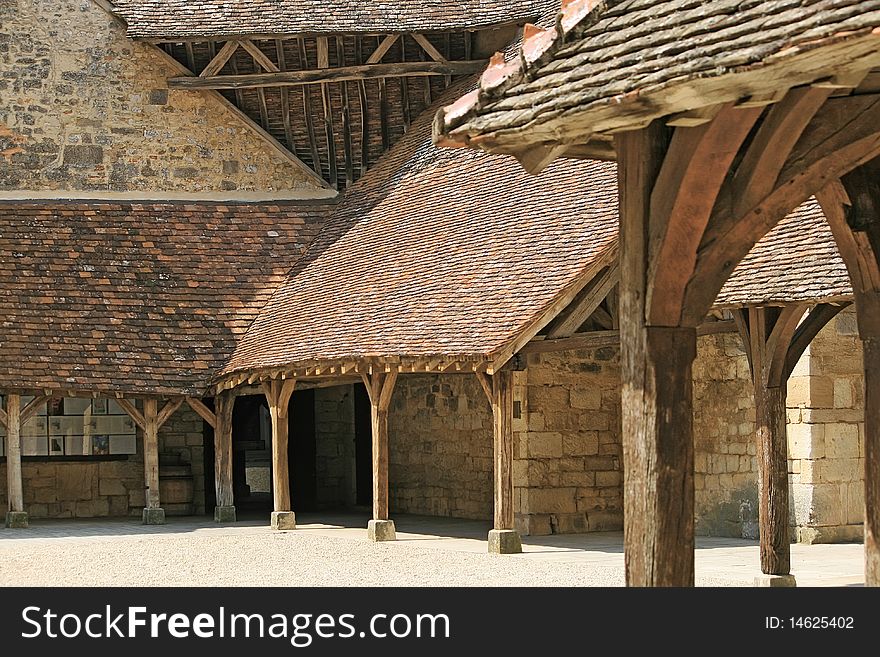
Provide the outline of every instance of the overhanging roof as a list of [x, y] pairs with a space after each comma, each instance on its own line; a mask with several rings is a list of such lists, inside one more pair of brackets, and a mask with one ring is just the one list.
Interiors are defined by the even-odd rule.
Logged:
[[518, 56], [507, 63], [499, 56], [484, 74], [479, 88], [438, 113], [434, 139], [442, 145], [468, 145], [493, 152], [519, 153], [537, 145], [574, 146], [575, 156], [615, 157], [608, 144], [612, 132], [640, 128], [653, 119], [725, 102], [767, 104], [793, 86], [815, 83], [857, 86], [867, 69], [880, 65], [880, 1], [781, 0], [774, 2], [719, 0], [625, 0], [619, 1], [567, 0], [552, 29], [529, 29]]
[[398, 33], [458, 29], [475, 29], [535, 18], [548, 6], [547, 0], [525, 0], [512, 3], [505, 0], [467, 0], [456, 2], [445, 0], [400, 0], [385, 2], [360, 2], [352, 0], [223, 0], [211, 1], [174, 0], [113, 0], [118, 12], [128, 23], [128, 35], [133, 38], [162, 39], [174, 38], [327, 33]]

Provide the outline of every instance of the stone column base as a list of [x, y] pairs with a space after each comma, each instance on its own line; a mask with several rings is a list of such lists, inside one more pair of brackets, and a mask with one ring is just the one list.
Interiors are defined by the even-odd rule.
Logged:
[[275, 530], [292, 530], [296, 529], [295, 513], [291, 511], [276, 511], [271, 513], [271, 528]]
[[519, 533], [515, 530], [500, 530], [492, 529], [488, 535], [488, 552], [496, 554], [515, 554], [523, 552]]
[[396, 532], [394, 522], [390, 520], [377, 520], [371, 519], [368, 523], [368, 539], [375, 542], [392, 541], [396, 540]]
[[236, 522], [236, 511], [235, 506], [216, 506], [214, 512], [214, 521], [221, 524], [228, 523], [232, 523]]
[[142, 524], [147, 525], [164, 525], [166, 521], [165, 518], [165, 513], [164, 509], [159, 507], [151, 508], [143, 508], [142, 520]]
[[6, 515], [5, 524], [6, 528], [28, 528], [29, 524], [29, 517], [27, 512], [23, 511], [8, 511]]
[[796, 580], [794, 576], [790, 574], [784, 575], [761, 574], [755, 577], [754, 584], [755, 587], [796, 587]]

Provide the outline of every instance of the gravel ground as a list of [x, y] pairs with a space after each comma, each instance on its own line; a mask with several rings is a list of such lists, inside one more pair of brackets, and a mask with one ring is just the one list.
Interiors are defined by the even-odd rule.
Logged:
[[259, 531], [234, 533], [194, 532], [188, 534], [107, 536], [0, 540], [0, 585], [17, 586], [616, 586], [624, 584], [621, 568], [575, 567], [570, 563], [423, 548], [402, 543], [380, 544], [304, 533]]

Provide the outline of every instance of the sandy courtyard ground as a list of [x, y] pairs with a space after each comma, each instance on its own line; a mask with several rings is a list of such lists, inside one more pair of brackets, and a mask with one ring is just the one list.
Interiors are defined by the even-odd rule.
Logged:
[[[302, 516], [297, 531], [273, 532], [263, 520], [243, 521], [231, 526], [216, 526], [208, 519], [172, 519], [163, 527], [145, 527], [132, 520], [72, 521], [35, 521], [28, 530], [0, 530], [0, 586], [536, 586], [619, 586], [623, 584], [622, 535], [618, 532], [526, 538], [523, 555], [487, 555], [484, 525], [478, 522], [406, 516], [397, 519], [398, 542], [374, 544], [366, 540], [365, 519], [355, 516], [318, 517]], [[697, 585], [750, 585], [758, 571], [758, 550], [756, 542], [736, 539], [699, 539], [696, 559]], [[800, 585], [860, 585], [863, 581], [862, 545], [793, 546], [793, 571]]]

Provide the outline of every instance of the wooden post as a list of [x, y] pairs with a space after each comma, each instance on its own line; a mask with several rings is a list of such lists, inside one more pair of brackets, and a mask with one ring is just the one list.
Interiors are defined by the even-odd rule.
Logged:
[[131, 400], [120, 398], [115, 401], [132, 419], [143, 432], [144, 440], [145, 498], [145, 507], [143, 511], [143, 523], [152, 525], [165, 524], [165, 514], [160, 505], [159, 480], [158, 431], [185, 401], [182, 396], [169, 401], [160, 411], [158, 405], [158, 399], [154, 398], [145, 399], [143, 403], [143, 412], [139, 411]]
[[224, 391], [215, 396], [215, 417], [216, 425], [214, 431], [215, 453], [215, 472], [216, 504], [214, 518], [217, 523], [236, 522], [236, 513], [234, 505], [233, 484], [232, 417], [235, 400], [235, 394], [231, 391]]
[[648, 283], [649, 255], [656, 255], [657, 249], [649, 247], [649, 223], [652, 195], [666, 149], [667, 139], [662, 127], [655, 123], [645, 129], [616, 136], [620, 197], [621, 246], [620, 311], [622, 371], [622, 422], [625, 471], [625, 552], [627, 584], [633, 586], [692, 586], [694, 582], [694, 516], [692, 384], [691, 369], [696, 350], [696, 330], [689, 327], [648, 326], [646, 319], [646, 300], [652, 291]]
[[285, 381], [275, 380], [263, 384], [263, 388], [270, 410], [272, 430], [273, 488], [273, 497], [274, 509], [271, 515], [271, 528], [281, 530], [296, 529], [295, 516], [291, 506], [288, 451], [288, 411], [291, 397], [295, 387], [295, 379]]
[[489, 377], [478, 372], [478, 377], [489, 398], [493, 413], [494, 515], [493, 529], [488, 533], [488, 549], [490, 553], [503, 554], [518, 553], [522, 552], [521, 539], [514, 527], [513, 482], [513, 372], [509, 370], [501, 370]]
[[865, 440], [865, 468], [864, 472], [865, 504], [864, 543], [865, 553], [865, 585], [875, 587], [880, 585], [880, 222], [877, 217], [880, 204], [880, 190], [877, 183], [880, 172], [880, 157], [864, 165], [841, 180], [831, 183], [816, 194], [830, 227], [841, 255], [846, 264], [853, 285], [859, 332], [863, 347], [864, 388], [865, 392], [864, 424]]
[[158, 433], [159, 426], [158, 417], [158, 400], [154, 398], [148, 398], [143, 401], [143, 413], [145, 492], [145, 507], [143, 511], [143, 524], [164, 524], [165, 520], [164, 510], [160, 506], [159, 484]]
[[21, 437], [20, 433], [21, 399], [19, 394], [13, 393], [6, 395], [6, 453], [7, 473], [8, 507], [5, 524], [11, 528], [26, 528], [28, 524], [28, 515], [24, 508], [21, 462]]
[[373, 516], [368, 525], [368, 536], [370, 540], [377, 541], [395, 540], [396, 534], [394, 523], [389, 518], [389, 483], [388, 410], [397, 376], [397, 371], [386, 373], [378, 373], [370, 375], [362, 375], [371, 403], [372, 437], [373, 499]]
[[880, 586], [880, 336], [863, 337], [863, 351], [865, 386], [865, 576], [865, 585], [875, 587]]
[[756, 411], [756, 448], [758, 472], [760, 557], [762, 577], [756, 579], [757, 585], [796, 586], [795, 578], [790, 574], [790, 541], [786, 407], [787, 383], [791, 371], [811, 339], [837, 311], [829, 315], [822, 310], [810, 313], [798, 333], [798, 324], [806, 309], [804, 305], [793, 304], [780, 308], [752, 308], [733, 312], [745, 347], [751, 369]]

